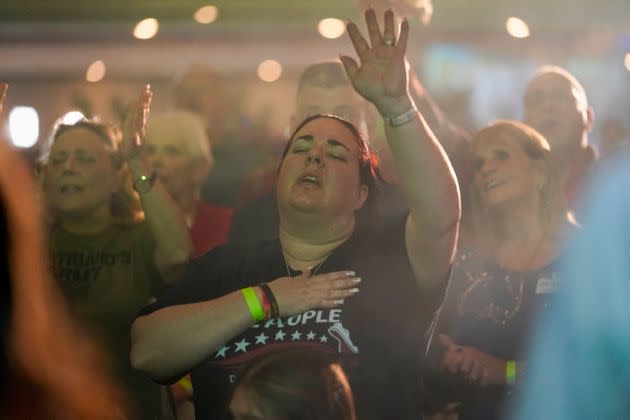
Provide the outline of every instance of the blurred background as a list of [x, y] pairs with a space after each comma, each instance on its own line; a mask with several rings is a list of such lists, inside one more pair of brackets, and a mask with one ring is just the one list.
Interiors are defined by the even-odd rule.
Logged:
[[293, 105], [297, 75], [307, 64], [353, 51], [344, 31], [344, 20], [350, 18], [362, 24], [361, 10], [369, 4], [379, 8], [391, 5], [408, 16], [412, 27], [408, 57], [428, 90], [455, 121], [467, 128], [479, 127], [496, 118], [520, 117], [520, 100], [525, 84], [539, 64], [554, 63], [568, 68], [584, 85], [597, 115], [592, 138], [596, 145], [608, 125], [627, 131], [630, 102], [630, 0], [350, 0], [228, 0], [211, 2], [194, 0], [62, 0], [3, 0], [0, 4], [0, 79], [10, 83], [5, 112], [0, 123], [1, 134], [31, 154], [46, 136], [54, 119], [72, 110], [117, 121], [145, 81], [155, 89], [153, 113], [172, 108], [173, 86], [180, 75], [195, 62], [211, 66], [223, 75], [231, 109], [237, 109], [240, 115], [230, 115], [230, 123], [252, 130], [264, 130], [266, 139], [282, 139]]

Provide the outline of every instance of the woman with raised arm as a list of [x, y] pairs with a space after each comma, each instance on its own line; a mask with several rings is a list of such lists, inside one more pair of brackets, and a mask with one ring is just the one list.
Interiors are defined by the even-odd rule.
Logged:
[[[359, 418], [418, 418], [417, 373], [423, 351], [423, 331], [441, 300], [451, 268], [460, 214], [458, 188], [448, 159], [409, 97], [404, 59], [409, 24], [404, 20], [397, 40], [393, 12], [386, 13], [384, 32], [379, 29], [373, 9], [366, 12], [371, 47], [353, 22], [348, 24], [348, 32], [362, 62], [360, 66], [350, 57], [341, 58], [355, 89], [375, 105], [387, 123], [387, 136], [399, 169], [402, 186], [409, 202], [410, 213], [384, 227], [369, 218], [374, 206], [374, 160], [355, 125], [333, 115], [313, 115], [302, 122], [290, 138], [278, 171], [276, 190], [280, 224], [279, 239], [250, 245], [221, 247], [190, 263], [184, 279], [156, 302], [143, 310], [133, 326], [132, 364], [161, 381], [173, 381], [191, 369], [198, 420], [219, 418], [226, 413], [230, 389], [242, 366], [264, 354], [288, 347], [308, 347], [335, 355], [346, 369], [355, 395]], [[376, 231], [369, 224], [380, 225]]]
[[42, 158], [42, 182], [45, 200], [51, 220], [49, 236], [55, 276], [70, 305], [72, 312], [99, 341], [106, 351], [119, 382], [125, 391], [132, 407], [131, 418], [154, 419], [160, 410], [160, 389], [146, 377], [132, 368], [129, 361], [130, 343], [129, 329], [138, 310], [159, 294], [164, 284], [175, 278], [177, 270], [185, 266], [192, 251], [185, 221], [159, 181], [146, 170], [140, 153], [151, 96], [148, 85], [143, 91], [139, 103], [132, 107], [124, 127], [122, 141], [114, 129], [95, 121], [83, 120], [71, 125], [56, 124]]

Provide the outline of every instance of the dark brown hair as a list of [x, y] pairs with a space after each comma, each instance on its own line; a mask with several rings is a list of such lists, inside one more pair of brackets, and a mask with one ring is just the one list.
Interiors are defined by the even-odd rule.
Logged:
[[306, 118], [295, 128], [288, 141], [282, 154], [282, 158], [278, 169], [278, 173], [296, 135], [304, 126], [317, 119], [326, 118], [332, 119], [339, 122], [351, 131], [359, 147], [359, 179], [361, 184], [368, 186], [368, 196], [363, 206], [357, 212], [357, 229], [365, 229], [379, 217], [381, 213], [381, 205], [377, 188], [377, 178], [381, 178], [378, 171], [378, 161], [375, 155], [371, 153], [367, 143], [356, 126], [344, 118], [331, 114], [315, 114]]
[[356, 420], [353, 396], [347, 379], [339, 364], [335, 363], [331, 356], [319, 351], [299, 349], [274, 352], [260, 359], [245, 370], [235, 384], [234, 391], [238, 389], [262, 412], [264, 418], [283, 420]]

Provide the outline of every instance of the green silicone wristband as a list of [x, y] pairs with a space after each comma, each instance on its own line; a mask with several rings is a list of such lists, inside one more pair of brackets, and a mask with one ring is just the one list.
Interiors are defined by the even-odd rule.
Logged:
[[255, 292], [252, 287], [248, 287], [241, 290], [242, 294], [249, 309], [251, 315], [254, 321], [257, 322], [263, 320], [265, 317], [263, 310]]
[[516, 380], [516, 363], [514, 360], [510, 360], [506, 362], [506, 383], [510, 385], [511, 385], [515, 384]]

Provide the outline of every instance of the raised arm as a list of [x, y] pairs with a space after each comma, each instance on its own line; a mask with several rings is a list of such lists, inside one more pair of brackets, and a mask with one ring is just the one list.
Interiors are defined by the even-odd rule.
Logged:
[[408, 255], [420, 286], [430, 286], [431, 281], [445, 278], [452, 263], [461, 213], [459, 190], [449, 159], [423, 117], [417, 110], [408, 90], [408, 75], [405, 65], [405, 55], [409, 28], [407, 20], [403, 18], [398, 39], [396, 39], [394, 16], [390, 9], [385, 14], [385, 25], [382, 34], [377, 22], [374, 10], [370, 8], [364, 13], [371, 45], [367, 43], [354, 23], [348, 22], [347, 30], [360, 60], [360, 66], [350, 57], [344, 56], [340, 57], [356, 91], [367, 100], [373, 103], [385, 121], [386, 135], [398, 170], [401, 187], [408, 201], [410, 208], [405, 237]]
[[184, 216], [160, 182], [151, 175], [142, 159], [141, 149], [144, 141], [145, 127], [149, 112], [152, 93], [148, 84], [142, 90], [139, 100], [130, 107], [123, 126], [123, 134], [122, 151], [140, 196], [141, 203], [148, 223], [156, 241], [155, 262], [166, 282], [171, 282], [178, 278], [182, 267], [187, 263], [192, 252], [192, 245]]

